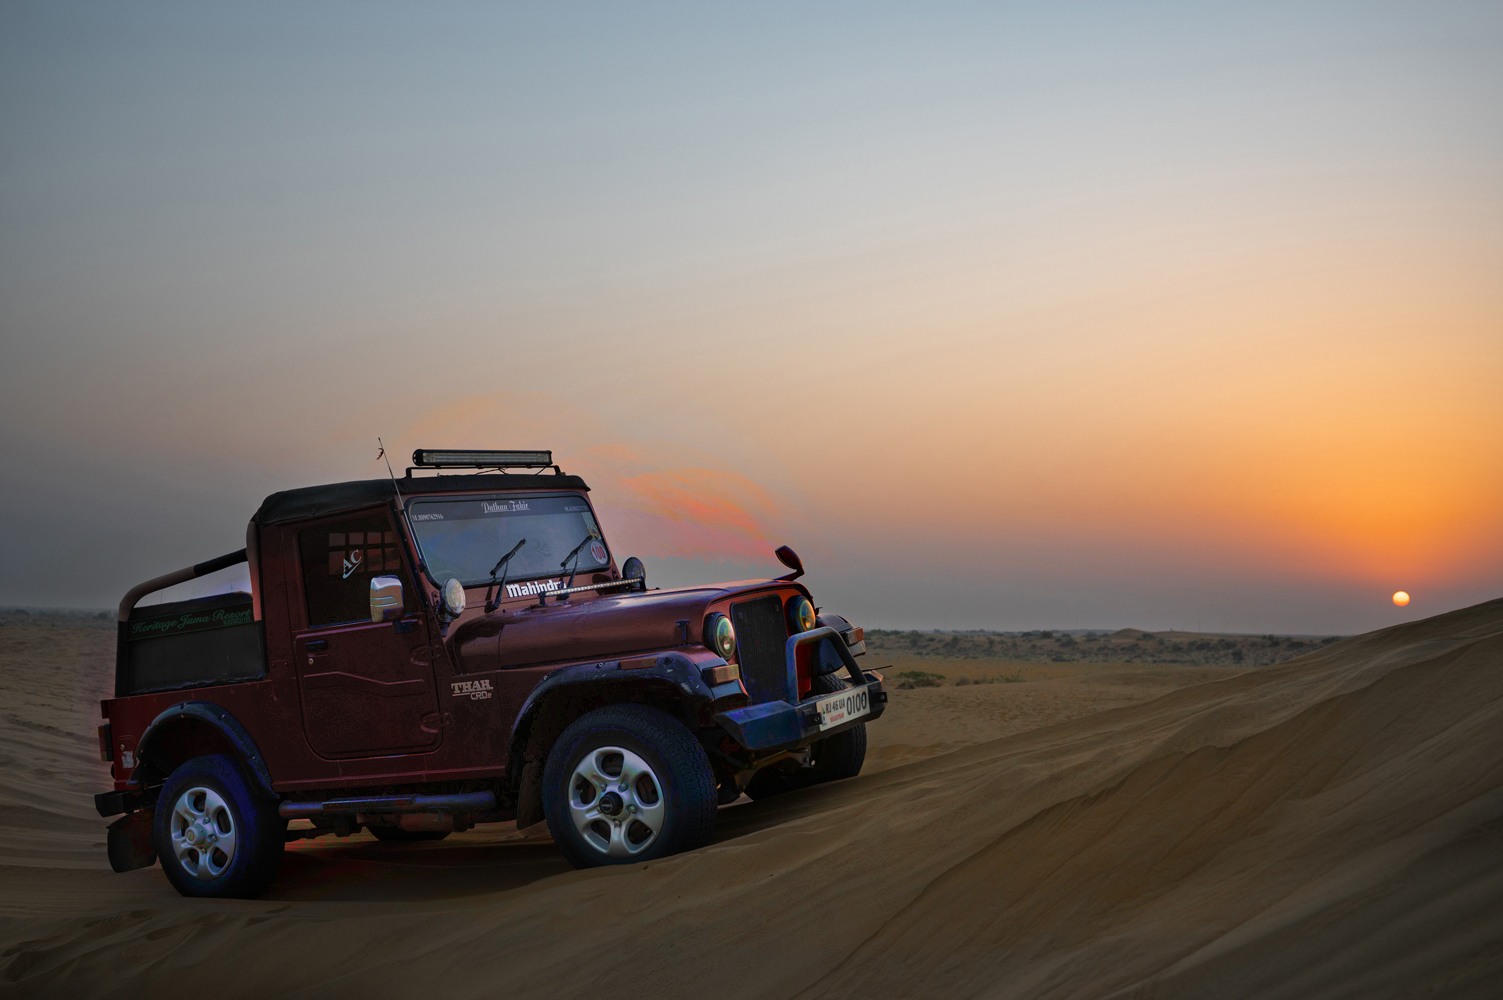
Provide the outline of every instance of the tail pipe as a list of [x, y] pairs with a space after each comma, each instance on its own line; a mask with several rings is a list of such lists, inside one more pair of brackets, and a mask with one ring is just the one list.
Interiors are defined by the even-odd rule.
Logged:
[[434, 795], [410, 795], [336, 799], [324, 801], [284, 801], [279, 806], [279, 815], [288, 819], [310, 819], [323, 816], [423, 813], [457, 813], [486, 812], [496, 808], [497, 802], [495, 794], [489, 790], [480, 792]]

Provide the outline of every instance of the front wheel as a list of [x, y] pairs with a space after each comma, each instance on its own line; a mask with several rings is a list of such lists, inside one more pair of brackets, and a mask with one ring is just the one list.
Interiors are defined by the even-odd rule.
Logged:
[[635, 863], [698, 848], [708, 841], [713, 829], [717, 805], [716, 785], [709, 759], [698, 741], [683, 725], [659, 709], [631, 704], [602, 708], [580, 717], [563, 732], [549, 753], [543, 774], [543, 805], [549, 829], [563, 854], [576, 868]]
[[276, 802], [259, 793], [237, 760], [225, 755], [211, 755], [191, 759], [173, 771], [161, 788], [155, 812], [153, 835], [157, 854], [168, 880], [182, 895], [192, 897], [255, 898], [269, 886], [281, 863], [287, 822], [279, 817]]

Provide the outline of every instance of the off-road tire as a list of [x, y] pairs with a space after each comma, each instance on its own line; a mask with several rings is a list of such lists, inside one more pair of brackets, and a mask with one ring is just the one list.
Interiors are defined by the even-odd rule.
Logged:
[[867, 745], [866, 723], [861, 723], [816, 743], [812, 749], [812, 783], [821, 783], [840, 780], [857, 776], [863, 768]]
[[[803, 766], [794, 761], [784, 761], [759, 771], [746, 786], [745, 793], [755, 801], [813, 785], [857, 776], [863, 768], [867, 745], [866, 723], [862, 723], [812, 744], [810, 766]], [[835, 694], [847, 689], [851, 685], [834, 674], [826, 674], [813, 677], [811, 695]]]
[[[550, 831], [561, 852], [577, 868], [636, 863], [691, 850], [706, 844], [712, 834], [717, 810], [717, 790], [712, 768], [704, 749], [690, 731], [667, 713], [649, 706], [628, 704], [605, 707], [586, 714], [567, 727], [551, 748], [544, 769], [542, 793], [544, 812]], [[646, 764], [657, 780], [662, 806], [661, 826], [648, 846], [629, 857], [611, 856], [589, 841], [576, 825], [572, 787], [587, 755], [611, 746], [627, 750]]]
[[441, 841], [448, 836], [451, 831], [439, 831], [409, 830], [400, 827], [378, 826], [367, 826], [368, 831], [378, 840], [388, 843], [408, 843]]
[[[184, 896], [207, 898], [253, 898], [263, 893], [275, 877], [282, 859], [287, 822], [278, 815], [277, 803], [255, 784], [239, 761], [227, 755], [210, 755], [191, 759], [174, 770], [161, 787], [154, 815], [153, 840], [163, 872], [177, 891]], [[205, 813], [206, 822], [216, 823], [217, 836], [233, 833], [233, 851], [221, 870], [206, 879], [188, 870], [173, 838], [175, 825], [182, 823], [177, 804], [211, 803], [211, 797], [193, 794], [204, 789], [218, 798], [213, 811], [224, 810], [217, 820]]]

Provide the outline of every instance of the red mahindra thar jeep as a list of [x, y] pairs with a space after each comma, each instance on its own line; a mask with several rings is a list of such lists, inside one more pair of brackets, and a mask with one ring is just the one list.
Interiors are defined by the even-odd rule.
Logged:
[[[797, 556], [785, 546], [776, 554], [793, 572], [778, 578], [666, 590], [648, 588], [639, 559], [616, 565], [581, 479], [562, 473], [548, 452], [419, 452], [405, 477], [303, 488], [268, 496], [249, 524], [246, 549], [138, 585], [120, 603], [114, 698], [102, 702], [101, 753], [112, 765], [115, 789], [95, 796], [101, 816], [124, 815], [108, 827], [108, 855], [116, 872], [156, 862], [179, 892], [192, 896], [254, 896], [270, 885], [287, 840], [368, 830], [382, 841], [431, 840], [485, 821], [546, 822], [561, 850], [575, 866], [632, 863], [701, 846], [712, 832], [717, 806], [746, 793], [755, 798], [859, 774], [866, 750], [865, 722], [882, 714], [886, 699], [881, 675], [860, 670], [864, 631], [813, 607]], [[252, 592], [137, 607], [144, 595], [247, 561]]]

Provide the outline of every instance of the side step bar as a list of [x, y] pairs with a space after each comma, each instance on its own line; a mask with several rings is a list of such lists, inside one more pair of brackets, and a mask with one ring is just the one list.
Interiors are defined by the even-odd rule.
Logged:
[[497, 805], [495, 794], [490, 791], [437, 795], [414, 795], [337, 799], [320, 802], [284, 801], [279, 806], [279, 815], [289, 819], [336, 815], [426, 813], [458, 813], [483, 812], [495, 809]]

